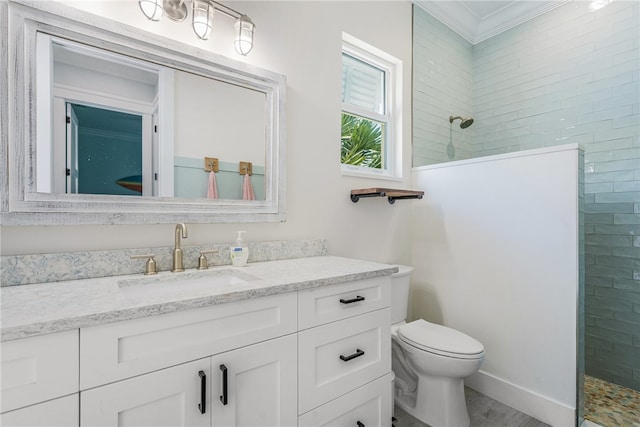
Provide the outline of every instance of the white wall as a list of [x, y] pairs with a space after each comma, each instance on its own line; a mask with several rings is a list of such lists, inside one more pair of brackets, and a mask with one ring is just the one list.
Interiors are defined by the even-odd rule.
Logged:
[[425, 203], [416, 204], [413, 219], [413, 249], [412, 312], [414, 319], [419, 317], [463, 331], [484, 344], [486, 357], [480, 372], [466, 382], [481, 392], [552, 425], [573, 425], [576, 394], [576, 299], [578, 288], [578, 151], [574, 145], [561, 148], [521, 152], [510, 155], [492, 156], [418, 168], [414, 170], [414, 186], [425, 191]]
[[[213, 38], [207, 42], [197, 40], [187, 21], [180, 24], [167, 21], [154, 24], [143, 17], [136, 0], [78, 2], [74, 4], [149, 30], [158, 31], [210, 50], [287, 75], [287, 221], [283, 223], [255, 224], [191, 224], [185, 245], [233, 242], [236, 229], [247, 229], [247, 240], [266, 240], [326, 238], [331, 254], [385, 262], [410, 262], [410, 218], [412, 201], [400, 201], [391, 206], [383, 199], [365, 199], [355, 204], [349, 200], [349, 189], [379, 186], [410, 188], [411, 142], [411, 3], [407, 1], [301, 2], [282, 1], [230, 2], [230, 6], [249, 15], [256, 24], [255, 48], [246, 59], [234, 54], [231, 33], [234, 23], [223, 16], [217, 16]], [[340, 176], [340, 109], [341, 35], [344, 31], [403, 60], [403, 90], [404, 94], [403, 139], [404, 179], [400, 183]], [[158, 225], [98, 226], [2, 227], [2, 255], [50, 252], [165, 246], [173, 245], [173, 224]]]

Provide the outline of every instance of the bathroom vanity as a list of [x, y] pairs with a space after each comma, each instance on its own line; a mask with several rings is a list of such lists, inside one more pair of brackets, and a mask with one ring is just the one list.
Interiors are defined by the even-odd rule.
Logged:
[[133, 275], [7, 287], [2, 288], [2, 389], [0, 422], [4, 425], [124, 426], [145, 425], [225, 425], [375, 426], [391, 424], [390, 275], [398, 269], [388, 265], [328, 256], [312, 257], [255, 263], [243, 268], [220, 266], [203, 272], [161, 273], [156, 276]]

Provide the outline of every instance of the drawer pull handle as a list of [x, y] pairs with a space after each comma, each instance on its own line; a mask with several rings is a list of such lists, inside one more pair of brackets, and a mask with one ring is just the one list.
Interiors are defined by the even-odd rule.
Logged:
[[206, 410], [206, 376], [205, 372], [201, 370], [198, 374], [199, 374], [200, 379], [201, 383], [201, 400], [199, 404], [198, 403], [198, 408], [201, 414], [205, 414]]
[[365, 424], [360, 421], [357, 421], [357, 427], [365, 427]]
[[340, 303], [345, 304], [349, 304], [357, 302], [364, 301], [365, 299], [365, 297], [361, 296], [356, 296], [355, 298], [349, 299], [340, 299]]
[[364, 355], [366, 353], [358, 348], [355, 353], [348, 356], [340, 355], [340, 359], [343, 361], [347, 362], [351, 360]]
[[227, 394], [228, 388], [227, 367], [223, 364], [222, 363], [219, 367], [222, 372], [222, 394], [220, 397], [220, 401], [221, 401], [223, 405], [227, 405], [228, 401], [228, 396]]

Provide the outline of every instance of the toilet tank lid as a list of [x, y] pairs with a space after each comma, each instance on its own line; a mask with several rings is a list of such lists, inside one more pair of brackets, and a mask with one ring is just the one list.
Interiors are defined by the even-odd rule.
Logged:
[[452, 354], [467, 355], [481, 354], [484, 350], [483, 345], [475, 339], [461, 332], [454, 329], [428, 322], [422, 319], [418, 319], [400, 327], [397, 332], [402, 339], [414, 344], [419, 347], [436, 350]]
[[390, 276], [395, 277], [400, 277], [412, 274], [413, 268], [414, 267], [402, 265], [395, 265], [397, 266], [399, 270], [397, 273], [394, 273]]

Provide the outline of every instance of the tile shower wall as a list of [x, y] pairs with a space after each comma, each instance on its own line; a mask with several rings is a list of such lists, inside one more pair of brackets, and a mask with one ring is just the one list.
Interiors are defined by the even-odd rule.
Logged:
[[[465, 136], [464, 144], [452, 160], [572, 143], [580, 143], [585, 150], [585, 185], [586, 353], [586, 371], [591, 375], [640, 390], [640, 31], [640, 2], [619, 0], [596, 12], [588, 11], [589, 2], [571, 2], [471, 48], [472, 108], [469, 112], [475, 119], [473, 126], [457, 133]], [[414, 29], [414, 97], [428, 100], [414, 100], [414, 167], [448, 160], [441, 127], [432, 125], [440, 119], [435, 109], [420, 111], [418, 107], [424, 103], [446, 107], [456, 103], [466, 107], [469, 101], [468, 93], [436, 91], [421, 93], [417, 75], [427, 70], [432, 87], [443, 87], [450, 75], [467, 74], [470, 60], [465, 56], [451, 56], [456, 63], [439, 76], [429, 68], [441, 65], [434, 59], [451, 50], [451, 46], [464, 45], [464, 41], [426, 13], [416, 8]], [[420, 25], [434, 26], [430, 31], [442, 38], [426, 40]], [[421, 122], [433, 127], [430, 133], [420, 129]]]
[[449, 115], [469, 117], [472, 111], [472, 45], [458, 36], [450, 29], [414, 4], [414, 16], [413, 109], [414, 145], [413, 150], [414, 166], [419, 166], [472, 157], [472, 149], [469, 128], [461, 131], [458, 120], [450, 127]]
[[588, 10], [588, 2], [572, 2], [510, 31], [474, 46], [474, 149], [477, 156], [571, 143], [580, 143], [585, 150], [585, 166], [586, 370], [591, 375], [640, 390], [640, 236], [640, 76], [640, 2], [616, 1], [595, 13]]

